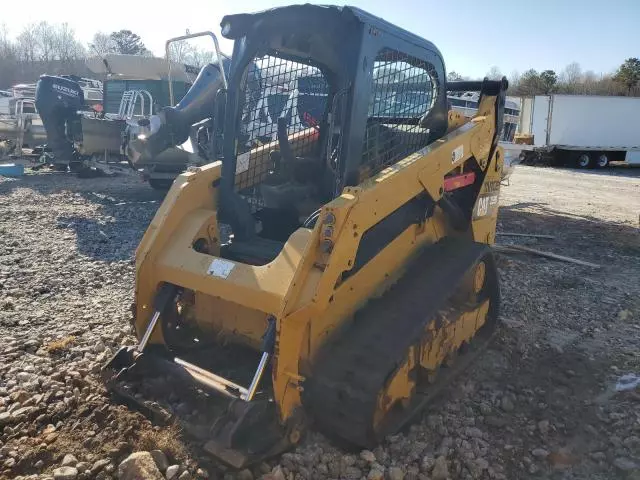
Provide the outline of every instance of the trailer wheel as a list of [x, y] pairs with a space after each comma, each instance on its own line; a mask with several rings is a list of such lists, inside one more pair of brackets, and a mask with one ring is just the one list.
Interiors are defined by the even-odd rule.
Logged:
[[595, 155], [595, 166], [598, 168], [606, 168], [609, 164], [609, 157], [607, 153], [605, 152], [600, 152], [596, 154]]
[[593, 166], [593, 160], [589, 152], [576, 152], [574, 159], [574, 163], [577, 168], [585, 169]]

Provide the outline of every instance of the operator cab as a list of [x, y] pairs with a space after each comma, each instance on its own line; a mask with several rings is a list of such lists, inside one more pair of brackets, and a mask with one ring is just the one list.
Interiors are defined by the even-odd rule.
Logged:
[[[264, 264], [275, 258], [290, 235], [298, 228], [313, 228], [321, 207], [339, 195], [344, 187], [356, 185], [441, 137], [447, 130], [447, 109], [442, 56], [433, 44], [356, 8], [308, 5], [294, 5], [251, 14], [225, 16], [221, 22], [223, 36], [235, 40], [229, 79], [225, 117], [222, 175], [220, 186], [220, 220], [231, 227], [232, 237], [222, 248], [222, 256], [247, 263]], [[252, 64], [258, 65], [260, 75], [246, 75]]]

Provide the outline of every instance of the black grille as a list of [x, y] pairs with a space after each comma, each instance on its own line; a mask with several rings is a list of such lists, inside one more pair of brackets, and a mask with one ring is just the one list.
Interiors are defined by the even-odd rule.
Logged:
[[328, 85], [319, 69], [313, 66], [287, 60], [271, 55], [267, 55], [254, 60], [260, 74], [248, 76], [245, 91], [245, 101], [242, 113], [237, 149], [236, 190], [248, 200], [254, 211], [262, 206], [262, 201], [259, 187], [273, 168], [273, 164], [269, 156], [269, 151], [277, 149], [277, 119], [284, 114], [287, 120], [287, 128], [290, 141], [295, 144], [294, 151], [300, 152], [318, 137], [312, 133], [318, 129], [326, 113], [328, 97]]
[[369, 106], [368, 119], [363, 150], [361, 169], [361, 179], [374, 175], [386, 167], [427, 145], [429, 133], [418, 125], [419, 119], [433, 107], [438, 91], [438, 81], [436, 71], [430, 63], [393, 50], [385, 49], [380, 52], [375, 61], [373, 71], [373, 86]]

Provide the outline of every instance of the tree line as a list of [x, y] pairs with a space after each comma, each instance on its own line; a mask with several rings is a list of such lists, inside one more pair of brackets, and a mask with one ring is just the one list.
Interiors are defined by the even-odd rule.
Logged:
[[[10, 37], [6, 25], [0, 23], [0, 89], [6, 89], [15, 84], [36, 82], [41, 74], [68, 74], [89, 77], [95, 77], [85, 65], [86, 58], [94, 56], [103, 56], [109, 53], [151, 56], [152, 52], [145, 46], [140, 36], [133, 32], [125, 29], [110, 33], [96, 32], [91, 42], [85, 45], [78, 40], [73, 29], [66, 23], [54, 24], [45, 21], [26, 25], [14, 39]], [[200, 49], [184, 41], [172, 44], [170, 58], [175, 62], [188, 64], [198, 68], [215, 59], [215, 52]]]
[[[147, 49], [139, 35], [127, 29], [109, 33], [96, 32], [91, 42], [85, 46], [77, 39], [74, 30], [67, 23], [53, 24], [44, 21], [27, 25], [15, 38], [9, 38], [7, 25], [0, 25], [0, 89], [5, 89], [17, 83], [36, 81], [41, 74], [73, 74], [81, 76], [93, 76], [85, 65], [85, 58], [92, 56], [101, 56], [111, 53], [151, 56], [151, 52]], [[571, 63], [558, 73], [551, 69], [540, 71], [530, 69], [523, 73], [513, 72], [509, 78], [509, 94], [521, 96], [556, 93], [575, 94], [640, 96], [640, 59], [628, 58], [612, 73], [598, 74], [592, 71], [583, 71], [578, 63]], [[170, 52], [171, 59], [175, 62], [201, 67], [215, 58], [214, 52], [199, 49], [185, 41], [172, 44]], [[503, 76], [499, 68], [494, 65], [485, 76], [494, 80]], [[448, 75], [449, 80], [469, 79], [453, 70]]]
[[[640, 96], [640, 58], [627, 58], [613, 73], [597, 74], [592, 71], [583, 71], [580, 65], [575, 62], [569, 64], [559, 74], [550, 69], [539, 72], [533, 68], [522, 73], [514, 72], [509, 76], [509, 87], [508, 94], [516, 96], [526, 96], [559, 93], [560, 94], [575, 94], [613, 96]], [[485, 76], [491, 79], [501, 79], [503, 75], [498, 67], [494, 66], [489, 70]], [[447, 76], [449, 81], [469, 79], [452, 70]]]

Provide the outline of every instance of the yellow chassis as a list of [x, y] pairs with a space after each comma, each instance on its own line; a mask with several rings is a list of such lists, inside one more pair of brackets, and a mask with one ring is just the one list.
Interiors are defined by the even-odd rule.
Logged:
[[[401, 275], [412, 258], [421, 248], [449, 235], [462, 235], [475, 242], [494, 243], [497, 211], [497, 196], [503, 163], [502, 149], [496, 148], [489, 159], [495, 127], [495, 96], [483, 96], [477, 116], [469, 122], [450, 111], [448, 135], [355, 186], [345, 188], [341, 195], [325, 205], [314, 229], [300, 228], [292, 234], [275, 260], [263, 266], [254, 266], [219, 258], [220, 238], [217, 215], [217, 183], [221, 174], [221, 162], [216, 162], [179, 175], [155, 216], [136, 251], [136, 329], [138, 337], [142, 337], [150, 320], [154, 295], [163, 281], [195, 292], [195, 317], [200, 330], [258, 347], [269, 316], [275, 318], [277, 335], [272, 367], [273, 393], [281, 421], [285, 423], [301, 405], [302, 384], [316, 353], [331, 332], [345, 322], [371, 298], [381, 294]], [[424, 191], [436, 202], [442, 197], [445, 174], [461, 170], [473, 156], [486, 174], [474, 208], [474, 217], [467, 232], [455, 232], [450, 226], [444, 212], [439, 208], [421, 224], [410, 226], [353, 275], [343, 279], [343, 273], [352, 269], [362, 234], [417, 195]], [[424, 356], [425, 368], [440, 362], [448, 352], [447, 347]], [[197, 239], [204, 239], [209, 253], [199, 253], [191, 247]], [[163, 343], [161, 330], [156, 328], [150, 343]], [[252, 154], [250, 162], [261, 161], [261, 156]], [[489, 206], [487, 194], [495, 194]]]

